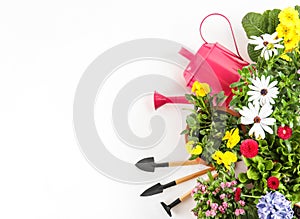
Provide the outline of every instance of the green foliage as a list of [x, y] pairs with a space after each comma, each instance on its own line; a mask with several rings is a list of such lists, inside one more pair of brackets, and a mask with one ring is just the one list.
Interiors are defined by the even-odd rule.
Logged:
[[[242, 20], [242, 25], [245, 31], [248, 38], [252, 36], [261, 36], [261, 35], [266, 33], [273, 34], [276, 30], [276, 28], [279, 23], [278, 15], [280, 11], [279, 9], [276, 9], [272, 10], [266, 10], [263, 14], [251, 12], [245, 15]], [[260, 50], [256, 51], [254, 49], [255, 45], [249, 45], [248, 43], [248, 54], [252, 61], [256, 62], [260, 54]]]
[[[273, 133], [269, 135], [270, 129], [264, 139], [256, 139], [259, 145], [259, 152], [254, 158], [247, 158], [241, 155], [239, 146], [243, 140], [255, 138], [248, 134], [252, 124], [241, 126], [241, 119], [219, 110], [218, 106], [222, 105], [226, 97], [223, 92], [215, 95], [208, 95], [201, 97], [191, 94], [186, 95], [186, 99], [195, 106], [192, 113], [186, 117], [187, 129], [181, 132], [189, 139], [203, 145], [202, 159], [216, 167], [219, 175], [214, 181], [210, 173], [208, 182], [198, 179], [202, 184], [207, 186], [209, 193], [196, 192], [194, 199], [198, 202], [194, 212], [198, 214], [198, 218], [205, 218], [205, 211], [209, 210], [209, 206], [205, 204], [207, 200], [221, 203], [217, 196], [211, 194], [216, 188], [220, 187], [220, 183], [232, 180], [234, 176], [234, 163], [227, 169], [219, 163], [225, 161], [226, 157], [212, 159], [212, 155], [217, 151], [230, 151], [238, 156], [238, 160], [243, 160], [248, 170], [238, 175], [238, 186], [244, 189], [242, 196], [246, 202], [247, 214], [238, 218], [258, 218], [256, 205], [260, 197], [264, 195], [272, 189], [268, 187], [268, 179], [272, 176], [278, 178], [279, 184], [277, 191], [281, 193], [294, 204], [300, 201], [300, 88], [300, 73], [296, 73], [300, 70], [300, 42], [298, 47], [286, 54], [290, 58], [289, 62], [281, 57], [285, 49], [277, 49], [278, 53], [266, 60], [260, 55], [262, 51], [255, 51], [253, 45], [248, 45], [248, 54], [255, 63], [245, 67], [237, 72], [241, 75], [240, 80], [230, 85], [234, 95], [230, 103], [230, 107], [237, 112], [248, 106], [250, 86], [255, 78], [270, 77], [270, 82], [277, 81], [278, 96], [272, 98], [275, 102], [272, 106], [272, 113], [269, 117], [274, 118], [276, 123], [270, 127]], [[244, 16], [242, 24], [248, 38], [252, 36], [260, 36], [266, 33], [273, 34], [279, 22], [278, 16], [280, 9], [265, 10], [262, 14], [251, 12]], [[229, 150], [224, 139], [225, 132], [238, 127], [240, 134], [240, 143]], [[281, 139], [277, 133], [279, 126], [289, 126], [292, 130], [292, 136], [288, 139]], [[220, 215], [214, 218], [235, 218], [233, 211], [227, 217]], [[227, 200], [231, 207], [237, 205], [235, 201]], [[196, 159], [200, 155], [194, 155], [189, 159]], [[300, 7], [296, 5], [295, 9], [300, 12]]]
[[[181, 133], [183, 134], [187, 134], [189, 141], [199, 142], [204, 146], [202, 151], [201, 157], [209, 163], [213, 160], [211, 160], [211, 155], [219, 148], [221, 140], [224, 134], [224, 131], [228, 117], [224, 112], [219, 111], [212, 107], [212, 103], [221, 104], [225, 101], [226, 97], [223, 91], [219, 93], [214, 95], [209, 94], [203, 97], [192, 94], [186, 94], [186, 99], [194, 105], [194, 109], [191, 114], [187, 115], [186, 121], [188, 128]], [[189, 159], [195, 159], [199, 156], [193, 156]]]
[[[247, 104], [249, 97], [246, 93], [251, 89], [246, 85], [251, 84], [251, 78], [259, 77], [266, 75], [271, 77], [271, 81], [278, 81], [277, 87], [279, 91], [278, 97], [274, 99], [275, 103], [273, 109], [272, 118], [276, 119], [276, 123], [273, 128], [274, 134], [267, 134], [265, 140], [258, 140], [259, 144], [259, 155], [252, 159], [244, 158], [244, 162], [248, 167], [248, 171], [239, 175], [240, 182], [253, 184], [254, 188], [249, 191], [249, 195], [257, 196], [262, 194], [267, 191], [266, 179], [271, 176], [276, 176], [280, 181], [280, 185], [278, 190], [294, 203], [300, 201], [299, 197], [300, 171], [300, 145], [299, 141], [300, 137], [299, 115], [300, 111], [299, 105], [300, 89], [300, 75], [296, 73], [300, 68], [300, 56], [299, 52], [295, 50], [288, 54], [292, 61], [287, 61], [276, 56], [267, 61], [259, 59], [257, 65], [248, 66], [239, 71], [241, 76], [241, 80], [231, 85], [235, 95], [230, 103], [237, 111]], [[287, 125], [293, 129], [293, 133], [291, 138], [287, 140], [282, 140], [276, 135], [278, 127], [282, 125]]]
[[267, 28], [268, 26], [267, 21], [267, 17], [268, 16], [253, 12], [250, 12], [243, 17], [242, 22], [243, 28], [244, 28], [248, 38], [249, 38], [252, 36], [258, 36], [263, 34], [267, 32]]

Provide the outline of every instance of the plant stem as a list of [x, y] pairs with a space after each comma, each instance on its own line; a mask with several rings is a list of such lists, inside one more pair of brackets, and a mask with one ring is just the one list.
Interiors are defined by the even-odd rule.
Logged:
[[245, 197], [254, 198], [258, 198], [258, 199], [262, 197], [258, 196], [254, 196], [246, 195], [242, 194], [241, 196]]

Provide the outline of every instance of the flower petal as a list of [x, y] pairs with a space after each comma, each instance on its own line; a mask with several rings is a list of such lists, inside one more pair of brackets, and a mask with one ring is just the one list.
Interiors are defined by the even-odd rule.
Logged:
[[258, 87], [251, 85], [247, 86], [252, 90], [255, 91], [259, 91], [262, 90]]
[[243, 125], [247, 125], [252, 124], [254, 123], [254, 119], [253, 118], [245, 117], [241, 117], [241, 122]]
[[272, 106], [268, 105], [270, 104], [267, 104], [263, 105], [258, 115], [261, 119], [266, 118], [272, 114], [273, 113]]
[[265, 118], [261, 120], [261, 124], [268, 125], [274, 125], [276, 121], [274, 118]]
[[262, 128], [267, 132], [270, 134], [273, 134], [273, 130], [268, 126], [263, 124], [261, 124]]
[[278, 81], [274, 81], [270, 83], [267, 88], [270, 89], [277, 85]]

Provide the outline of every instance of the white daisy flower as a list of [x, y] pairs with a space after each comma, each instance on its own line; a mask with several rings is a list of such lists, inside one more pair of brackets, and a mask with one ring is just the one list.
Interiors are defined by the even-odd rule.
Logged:
[[250, 130], [249, 133], [250, 137], [254, 133], [256, 139], [264, 139], [265, 137], [265, 131], [271, 134], [273, 134], [273, 130], [268, 126], [274, 125], [276, 121], [274, 118], [266, 118], [271, 115], [273, 111], [271, 105], [266, 104], [261, 107], [261, 110], [259, 105], [254, 105], [250, 102], [247, 107], [244, 106], [239, 112], [241, 115], [241, 122], [243, 125], [247, 125], [254, 124]]
[[277, 98], [277, 94], [279, 94], [278, 88], [274, 86], [279, 82], [275, 81], [274, 81], [269, 84], [270, 80], [270, 76], [269, 75], [266, 79], [264, 75], [263, 75], [260, 80], [259, 78], [253, 79], [251, 81], [253, 85], [249, 85], [249, 88], [252, 90], [247, 92], [247, 94], [250, 96], [249, 101], [253, 101], [254, 104], [258, 104], [258, 103], [262, 106], [266, 104], [275, 104], [273, 98]]
[[259, 37], [255, 36], [251, 36], [249, 42], [251, 44], [257, 45], [254, 49], [254, 50], [258, 50], [262, 49], [261, 53], [261, 57], [264, 57], [266, 61], [267, 60], [274, 55], [278, 55], [278, 53], [277, 49], [280, 48], [284, 48], [284, 46], [278, 43], [284, 39], [280, 38], [277, 38], [277, 32], [274, 32], [272, 35], [268, 34], [264, 34]]

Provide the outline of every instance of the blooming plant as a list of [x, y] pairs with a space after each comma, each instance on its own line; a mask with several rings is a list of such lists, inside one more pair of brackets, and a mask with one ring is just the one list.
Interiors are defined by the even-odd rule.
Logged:
[[[224, 107], [225, 96], [223, 92], [212, 95], [210, 85], [196, 81], [193, 86], [191, 94], [185, 96], [195, 107], [187, 118], [187, 129], [181, 133], [188, 136], [186, 147], [191, 156], [191, 160], [200, 157], [210, 165], [214, 166], [218, 173], [218, 177], [207, 182], [200, 179], [192, 194], [197, 204], [193, 211], [198, 218], [295, 218], [293, 210], [294, 205], [300, 201], [300, 78], [300, 6], [283, 9], [268, 10], [261, 14], [252, 12], [244, 16], [242, 23], [246, 34], [249, 39], [248, 48], [248, 53], [253, 63], [239, 70], [240, 80], [231, 85], [233, 97], [228, 108]], [[243, 162], [247, 168], [246, 172], [236, 172], [236, 162]]]
[[239, 216], [246, 215], [245, 206], [246, 204], [241, 195], [242, 188], [238, 187], [236, 179], [233, 177], [224, 179], [220, 177], [214, 180], [210, 173], [210, 181], [205, 181], [200, 177], [196, 186], [192, 192], [194, 199], [198, 202], [197, 206], [193, 210], [194, 214], [199, 218], [235, 218]]

